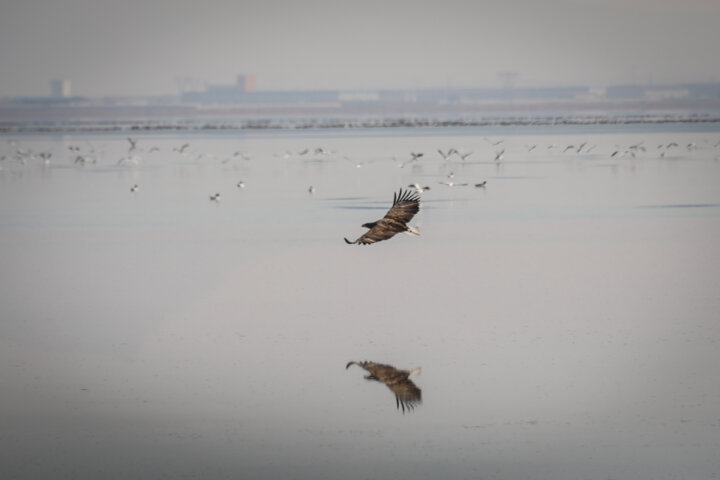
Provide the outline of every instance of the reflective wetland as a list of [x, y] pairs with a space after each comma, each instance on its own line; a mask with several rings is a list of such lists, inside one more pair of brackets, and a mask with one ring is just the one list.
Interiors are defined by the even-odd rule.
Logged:
[[[4, 136], [0, 177], [0, 377], [4, 397], [0, 405], [0, 463], [4, 478], [140, 479], [177, 478], [329, 479], [410, 478], [548, 479], [711, 478], [718, 474], [720, 366], [720, 130], [681, 124], [598, 127], [370, 129], [245, 132], [137, 133], [133, 150], [126, 133]], [[413, 184], [431, 187], [420, 194], [420, 210], [410, 222], [421, 235], [400, 234], [373, 245], [346, 245], [366, 231], [361, 225], [385, 216], [398, 189]], [[398, 368], [363, 371], [363, 360]]]

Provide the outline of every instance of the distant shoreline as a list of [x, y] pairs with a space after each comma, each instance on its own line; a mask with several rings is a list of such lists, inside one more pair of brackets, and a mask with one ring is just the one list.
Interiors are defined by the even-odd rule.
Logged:
[[402, 104], [382, 103], [352, 104], [330, 103], [252, 105], [248, 104], [153, 104], [133, 105], [73, 104], [28, 104], [0, 103], [0, 134], [138, 131], [199, 131], [274, 130], [473, 127], [514, 126], [525, 127], [563, 125], [569, 126], [692, 123], [712, 124], [720, 123], [720, 100], [707, 100], [607, 101], [511, 101], [466, 104]]
[[561, 126], [615, 126], [645, 124], [720, 124], [720, 115], [702, 114], [613, 114], [611, 115], [568, 115], [519, 117], [509, 116], [467, 118], [403, 117], [333, 118], [314, 117], [266, 119], [216, 119], [188, 118], [172, 120], [38, 120], [0, 121], [0, 134], [45, 133], [137, 132], [208, 131], [343, 129], [435, 128], [480, 127], [506, 127]]

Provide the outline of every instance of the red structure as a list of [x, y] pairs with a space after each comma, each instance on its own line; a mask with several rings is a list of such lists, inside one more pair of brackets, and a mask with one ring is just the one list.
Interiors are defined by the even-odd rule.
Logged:
[[236, 82], [236, 86], [240, 89], [245, 92], [252, 92], [256, 91], [256, 82], [255, 75], [251, 74], [247, 74], [245, 75], [238, 75]]

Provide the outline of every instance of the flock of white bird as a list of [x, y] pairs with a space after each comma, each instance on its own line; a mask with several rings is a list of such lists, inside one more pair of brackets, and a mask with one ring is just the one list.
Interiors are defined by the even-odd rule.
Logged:
[[[452, 171], [447, 171], [454, 165], [461, 167], [473, 163], [484, 163], [495, 164], [499, 169], [510, 158], [527, 159], [529, 155], [540, 159], [544, 156], [592, 155], [597, 159], [633, 159], [641, 157], [660, 158], [687, 155], [700, 150], [712, 150], [715, 160], [720, 160], [720, 140], [703, 139], [700, 143], [680, 144], [674, 141], [662, 143], [652, 147], [641, 141], [628, 145], [615, 145], [601, 153], [597, 145], [590, 145], [587, 141], [574, 144], [563, 144], [551, 143], [542, 147], [537, 144], [525, 144], [522, 149], [517, 145], [507, 146], [505, 139], [483, 137], [477, 153], [472, 150], [464, 150], [452, 147], [444, 150], [440, 148], [428, 153], [416, 151], [410, 152], [408, 157], [399, 160], [397, 156], [389, 157], [399, 168], [414, 167], [429, 159], [440, 160], [447, 173], [436, 182], [444, 187], [465, 187], [486, 188], [488, 180], [472, 181], [457, 181]], [[6, 165], [19, 165], [38, 164], [48, 167], [52, 160], [63, 156], [60, 152], [42, 151], [36, 152], [24, 146], [17, 139], [7, 139], [7, 151], [0, 156], [0, 174]], [[329, 159], [349, 161], [358, 169], [378, 160], [353, 161], [346, 155], [339, 155], [336, 151], [322, 147], [300, 149], [296, 152], [288, 151], [273, 154], [275, 158], [290, 159]], [[69, 161], [78, 168], [90, 168], [107, 157], [104, 151], [87, 142], [85, 147], [77, 144], [66, 144]], [[251, 161], [255, 157], [246, 151], [236, 151], [228, 156], [194, 152], [189, 142], [172, 148], [172, 154], [197, 161], [210, 160], [225, 164], [236, 160]], [[156, 146], [143, 148], [138, 138], [127, 137], [127, 151], [114, 164], [119, 168], [136, 166], [162, 149]], [[431, 186], [412, 183], [407, 186], [421, 193], [431, 190]], [[210, 201], [219, 203], [221, 196], [219, 192], [209, 194]], [[136, 183], [129, 188], [131, 193], [140, 192], [140, 186]], [[235, 186], [239, 189], [245, 188], [245, 181], [239, 180]], [[318, 190], [311, 184], [307, 189], [309, 194], [313, 194]]]

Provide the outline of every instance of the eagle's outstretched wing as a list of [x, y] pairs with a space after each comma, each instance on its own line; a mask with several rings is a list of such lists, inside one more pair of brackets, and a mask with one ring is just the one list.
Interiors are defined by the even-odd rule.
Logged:
[[419, 202], [420, 198], [417, 192], [413, 192], [409, 190], [404, 190], [400, 189], [399, 193], [394, 194], [393, 206], [390, 208], [383, 219], [390, 219], [405, 224], [410, 221], [419, 210]]
[[401, 380], [396, 382], [386, 382], [386, 385], [392, 390], [395, 395], [397, 408], [402, 408], [402, 412], [412, 410], [422, 401], [421, 390], [412, 381], [407, 378]]
[[415, 192], [400, 189], [399, 193], [394, 193], [394, 198], [392, 206], [383, 218], [373, 223], [363, 225], [370, 229], [365, 234], [353, 242], [345, 239], [347, 243], [369, 244], [388, 239], [399, 233], [409, 230], [407, 224], [419, 210], [419, 195]]

